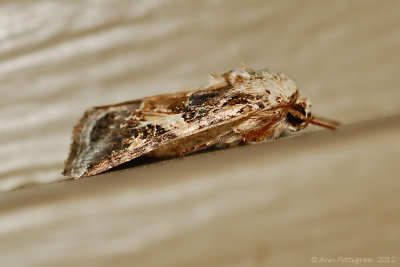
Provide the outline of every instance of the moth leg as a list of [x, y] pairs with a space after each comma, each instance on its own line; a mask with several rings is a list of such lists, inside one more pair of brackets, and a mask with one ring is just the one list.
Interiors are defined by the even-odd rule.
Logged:
[[282, 132], [284, 128], [284, 126], [278, 121], [272, 121], [268, 123], [257, 129], [243, 133], [242, 138], [243, 142], [245, 143], [254, 142], [258, 142], [262, 141], [266, 139], [276, 139]]
[[274, 113], [266, 112], [264, 113], [260, 113], [246, 121], [236, 127], [236, 132], [240, 133], [241, 137], [241, 141], [244, 143], [259, 142], [269, 138], [270, 139], [274, 139], [278, 137], [282, 132], [284, 130], [285, 124], [283, 121], [284, 117], [282, 113]]
[[263, 127], [246, 133], [242, 135], [243, 142], [247, 143], [250, 142], [259, 142], [271, 136], [273, 131], [271, 129], [271, 125], [267, 125]]

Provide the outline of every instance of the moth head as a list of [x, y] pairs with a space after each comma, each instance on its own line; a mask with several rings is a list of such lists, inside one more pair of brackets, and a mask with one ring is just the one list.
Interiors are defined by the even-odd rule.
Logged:
[[293, 131], [297, 131], [302, 129], [308, 126], [308, 124], [312, 124], [329, 129], [334, 130], [341, 124], [336, 121], [320, 117], [312, 116], [311, 113], [311, 104], [310, 100], [306, 98], [302, 98], [298, 97], [295, 103], [289, 105], [287, 110], [286, 119], [287, 124], [289, 130]]
[[298, 98], [295, 103], [290, 105], [287, 111], [286, 118], [286, 120], [288, 125], [288, 129], [292, 131], [298, 131], [306, 127], [307, 127], [310, 122], [311, 118], [311, 103], [309, 99], [303, 98]]

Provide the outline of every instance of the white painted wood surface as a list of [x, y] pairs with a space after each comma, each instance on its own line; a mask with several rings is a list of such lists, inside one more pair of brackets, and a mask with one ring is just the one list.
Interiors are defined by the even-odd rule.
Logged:
[[[354, 263], [312, 263], [311, 258], [365, 257], [374, 259], [375, 263], [358, 266], [379, 266], [378, 256], [396, 257], [397, 262], [387, 266], [397, 266], [400, 260], [399, 199], [400, 118], [399, 63], [400, 32], [399, 1], [391, 1], [124, 1], [0, 1], [0, 191], [0, 266], [9, 266], [210, 266], [353, 266]], [[312, 99], [315, 113], [340, 120], [345, 124], [338, 132], [327, 132], [311, 127], [303, 134], [264, 144], [195, 155], [185, 158], [135, 166], [86, 179], [48, 184], [64, 180], [60, 173], [67, 154], [73, 126], [87, 107], [118, 102], [150, 95], [189, 89], [205, 84], [210, 71], [222, 72], [237, 67], [243, 61], [256, 68], [267, 67], [287, 73], [297, 80], [302, 94]]]

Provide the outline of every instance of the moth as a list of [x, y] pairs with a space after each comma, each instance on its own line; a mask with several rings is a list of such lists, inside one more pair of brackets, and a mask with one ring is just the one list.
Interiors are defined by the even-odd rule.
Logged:
[[276, 138], [286, 129], [297, 131], [313, 124], [330, 129], [335, 129], [336, 122], [311, 116], [311, 101], [300, 96], [295, 82], [284, 74], [263, 69], [257, 71], [245, 66], [221, 75], [211, 74], [209, 85], [201, 89], [154, 96], [112, 105], [100, 106], [88, 109], [73, 130], [73, 140], [63, 174], [72, 178], [79, 178], [97, 174], [143, 155], [155, 157], [166, 157], [181, 156], [213, 146], [220, 147], [232, 147], [240, 144], [253, 143]]

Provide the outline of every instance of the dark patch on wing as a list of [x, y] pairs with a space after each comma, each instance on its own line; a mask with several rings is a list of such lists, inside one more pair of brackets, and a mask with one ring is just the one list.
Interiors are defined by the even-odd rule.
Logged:
[[126, 110], [118, 110], [116, 111], [110, 111], [98, 119], [90, 132], [90, 141], [87, 147], [89, 149], [84, 153], [92, 153], [92, 160], [95, 164], [103, 160], [110, 158], [113, 153], [126, 149], [132, 144], [132, 137], [139, 139], [152, 141], [168, 132], [162, 126], [150, 123], [141, 127], [136, 116], [132, 116], [133, 114]]
[[185, 111], [182, 115], [182, 118], [188, 123], [198, 120], [207, 116], [209, 112], [210, 112], [215, 109], [213, 108], [211, 108], [207, 106], [208, 107], [202, 107], [190, 109], [191, 108], [186, 108], [186, 113]]
[[162, 126], [153, 124], [148, 124], [146, 125], [136, 129], [138, 134], [138, 138], [146, 139], [151, 138], [153, 138], [161, 135], [167, 132]]
[[189, 96], [188, 102], [188, 106], [192, 107], [207, 106], [214, 106], [221, 102], [221, 99], [225, 98], [226, 96], [230, 94], [232, 87], [231, 85], [228, 85], [217, 88], [214, 88], [210, 89], [210, 88], [203, 90], [197, 91], [193, 93]]
[[97, 120], [90, 133], [90, 141], [91, 143], [95, 143], [104, 138], [106, 134], [108, 136], [112, 127], [117, 126], [122, 122], [115, 120], [116, 115], [117, 117], [117, 112], [109, 112], [104, 115], [104, 116]]
[[233, 96], [231, 91], [227, 90], [215, 91], [210, 91], [206, 92], [202, 91], [196, 93], [190, 96], [189, 100], [189, 104], [185, 106], [182, 110], [183, 112], [182, 116], [185, 121], [189, 123], [209, 116], [210, 112], [214, 112], [219, 109], [224, 109], [232, 106], [239, 105], [243, 105], [248, 104], [256, 100], [256, 96], [251, 94], [243, 93], [235, 93]]
[[254, 95], [242, 93], [237, 93], [239, 94], [234, 95], [227, 100], [223, 105], [224, 106], [232, 106], [238, 104], [245, 104], [249, 103], [255, 99]]
[[189, 123], [206, 117], [210, 114], [209, 113], [223, 107], [224, 98], [225, 100], [231, 93], [230, 89], [233, 88], [229, 85], [227, 85], [219, 88], [203, 90], [195, 92], [189, 96], [187, 103], [183, 106], [179, 106], [178, 110], [182, 113], [182, 116], [185, 121]]
[[[119, 165], [142, 155], [158, 147], [168, 141], [173, 140], [177, 138], [177, 136], [174, 132], [165, 130], [162, 126], [153, 124], [149, 124], [138, 128], [132, 129], [132, 131], [136, 132], [137, 138], [146, 139], [145, 145], [132, 148], [128, 151], [124, 149], [129, 147], [131, 143], [126, 141], [126, 139], [121, 136], [120, 143], [122, 147], [108, 147], [101, 153], [99, 153], [93, 157], [91, 161], [86, 170], [82, 176], [86, 176], [95, 174], [101, 172], [105, 170]], [[131, 155], [131, 159], [125, 159], [126, 155]], [[106, 168], [103, 167], [104, 163], [108, 164]], [[118, 137], [116, 140], [118, 143]]]
[[220, 91], [212, 90], [214, 91], [205, 92], [201, 91], [193, 93], [189, 98], [189, 106], [196, 107], [202, 106], [205, 105], [212, 105], [217, 103], [220, 102], [221, 98], [224, 94], [224, 92]]

